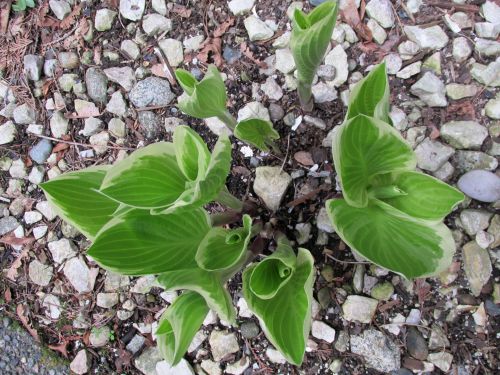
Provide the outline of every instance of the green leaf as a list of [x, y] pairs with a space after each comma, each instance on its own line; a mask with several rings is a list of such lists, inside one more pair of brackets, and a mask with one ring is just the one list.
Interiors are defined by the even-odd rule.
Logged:
[[265, 299], [273, 298], [279, 291], [282, 287], [286, 285], [295, 270], [296, 257], [292, 249], [288, 243], [281, 242], [275, 252], [260, 262], [255, 268], [251, 275], [249, 283], [251, 290], [258, 298]]
[[56, 210], [60, 217], [77, 228], [82, 233], [91, 240], [94, 239], [98, 231], [111, 219], [113, 214], [120, 207], [118, 203], [97, 192], [110, 166], [97, 166], [84, 169], [77, 172], [66, 173], [40, 185], [45, 193], [47, 199]]
[[207, 305], [204, 300], [199, 294], [192, 292], [185, 292], [180, 296], [169, 306], [160, 319], [156, 334], [158, 346], [160, 352], [167, 362], [172, 366], [177, 365], [185, 354], [195, 335], [201, 326], [209, 310]]
[[210, 221], [206, 212], [200, 209], [190, 211], [159, 215], [151, 215], [147, 210], [134, 210], [126, 212], [110, 221], [98, 234], [93, 244], [88, 251], [89, 255], [99, 263], [102, 267], [112, 271], [128, 275], [138, 275], [157, 274], [172, 270], [196, 267], [195, 256], [200, 243], [210, 228]]
[[177, 126], [174, 131], [173, 138], [173, 142], [175, 150], [177, 162], [180, 169], [188, 180], [193, 181], [205, 175], [210, 159], [210, 153], [203, 139], [193, 130], [186, 126]]
[[274, 140], [279, 139], [279, 134], [273, 127], [272, 123], [268, 121], [260, 119], [255, 119], [251, 119], [243, 120], [238, 123], [234, 131], [234, 135], [239, 139], [256, 147], [265, 152], [269, 151], [268, 145], [272, 144]]
[[290, 42], [290, 47], [296, 64], [299, 84], [304, 83], [310, 87], [317, 69], [323, 60], [326, 51], [330, 43], [331, 37], [336, 21], [338, 9], [337, 2], [330, 1], [326, 1], [314, 9], [307, 15], [300, 10], [296, 8], [292, 21], [293, 24]]
[[145, 147], [134, 152], [128, 157], [114, 165], [107, 173], [100, 190], [106, 195], [119, 202], [138, 208], [152, 208], [169, 206], [178, 199], [185, 189], [186, 179], [177, 164], [174, 145], [166, 142], [159, 142]]
[[444, 224], [413, 218], [385, 203], [378, 200], [371, 200], [369, 206], [362, 208], [351, 207], [344, 199], [327, 200], [326, 206], [328, 214], [336, 231], [343, 241], [350, 246], [352, 250], [357, 252], [372, 262], [378, 265], [409, 278], [423, 277], [437, 274], [450, 265], [455, 249], [455, 244], [450, 231]]
[[464, 195], [458, 190], [435, 178], [425, 174], [417, 172], [403, 172], [394, 174], [393, 184], [406, 194], [388, 198], [382, 200], [399, 210], [407, 214], [416, 218], [439, 221], [449, 214], [457, 204], [464, 200]]
[[195, 265], [190, 268], [179, 269], [163, 273], [158, 276], [157, 281], [168, 290], [186, 290], [193, 291], [199, 294], [203, 297], [210, 308], [214, 311], [224, 320], [232, 324], [235, 322], [236, 314], [231, 297], [228, 292], [224, 287], [224, 282], [220, 273], [206, 271]]
[[[311, 324], [312, 291], [314, 275], [314, 259], [308, 250], [299, 248], [294, 269], [287, 281], [272, 298], [266, 299], [259, 298], [251, 291], [255, 288], [253, 274], [258, 266], [254, 264], [246, 269], [243, 274], [243, 293], [249, 307], [258, 318], [262, 328], [270, 342], [277, 348], [290, 363], [300, 366], [302, 363]], [[280, 272], [276, 268], [275, 272]]]
[[240, 263], [245, 258], [245, 254], [252, 234], [252, 220], [250, 216], [244, 214], [243, 219], [243, 227], [231, 230], [216, 227], [211, 229], [200, 244], [196, 256], [196, 261], [201, 268], [207, 271], [220, 271], [231, 268]]
[[368, 203], [368, 188], [373, 180], [377, 175], [400, 171], [413, 170], [416, 166], [416, 158], [412, 149], [395, 129], [389, 125], [379, 120], [362, 115], [358, 115], [344, 123], [334, 134], [332, 149], [335, 168], [341, 180], [344, 197], [349, 204], [355, 207], [365, 207]]
[[390, 91], [385, 62], [375, 67], [365, 78], [358, 82], [351, 92], [346, 120], [350, 119], [360, 114], [378, 119], [385, 122], [390, 123], [389, 112], [389, 101]]
[[174, 205], [165, 209], [153, 210], [155, 212], [162, 212], [166, 213], [175, 211], [181, 208], [194, 208], [199, 207], [216, 199], [220, 192], [224, 189], [226, 180], [230, 170], [231, 164], [231, 144], [227, 133], [222, 133], [217, 142], [212, 153], [208, 167], [204, 176], [186, 186], [186, 189], [175, 203]]
[[178, 81], [185, 92], [178, 100], [178, 105], [182, 112], [196, 118], [207, 118], [219, 116], [226, 112], [226, 106], [227, 98], [225, 85], [221, 75], [214, 65], [210, 65], [203, 79], [198, 82], [194, 76], [188, 71], [181, 69], [177, 69], [175, 73]]

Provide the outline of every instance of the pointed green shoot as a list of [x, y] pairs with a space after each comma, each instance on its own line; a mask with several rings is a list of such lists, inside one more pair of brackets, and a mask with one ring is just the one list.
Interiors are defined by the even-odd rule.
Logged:
[[322, 61], [329, 44], [336, 21], [338, 9], [337, 3], [332, 1], [326, 1], [314, 9], [307, 15], [300, 10], [296, 8], [293, 18], [292, 32], [290, 42], [290, 46], [296, 65], [298, 73], [298, 92], [301, 105], [304, 110], [310, 111], [313, 105], [312, 101], [311, 88], [315, 73]]

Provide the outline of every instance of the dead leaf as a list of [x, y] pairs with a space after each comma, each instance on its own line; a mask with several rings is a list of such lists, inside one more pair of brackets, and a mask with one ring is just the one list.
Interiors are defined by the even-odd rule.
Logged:
[[294, 159], [299, 163], [306, 166], [311, 166], [315, 164], [313, 160], [312, 155], [308, 152], [303, 151], [299, 151], [294, 154]]
[[[31, 249], [31, 244], [34, 240], [34, 238], [30, 237], [28, 242], [22, 243], [27, 240], [25, 238], [21, 239], [16, 239], [20, 241], [19, 245], [25, 245], [23, 249], [19, 255], [14, 261], [11, 265], [9, 269], [5, 272], [5, 276], [12, 281], [16, 281], [18, 274], [17, 270], [21, 267], [23, 259], [27, 257], [30, 249]], [[2, 237], [2, 243], [9, 243], [6, 241], [12, 241], [15, 246], [15, 240], [10, 238], [6, 239], [9, 235]]]
[[209, 63], [209, 60], [213, 60], [214, 64], [219, 67], [223, 65], [223, 59], [221, 53], [221, 48], [222, 42], [220, 38], [208, 38], [202, 45], [201, 49], [197, 56], [198, 60], [199, 60], [205, 63]]
[[12, 300], [12, 294], [11, 289], [7, 287], [4, 293], [4, 298], [6, 303], [10, 303]]
[[240, 51], [248, 58], [253, 62], [263, 69], [265, 69], [267, 68], [267, 64], [263, 61], [261, 61], [255, 58], [249, 47], [247, 46], [246, 42], [242, 42], [240, 46]]
[[64, 30], [71, 29], [69, 28], [74, 27], [74, 26], [76, 22], [76, 18], [80, 15], [82, 6], [80, 4], [76, 5], [75, 5], [69, 15], [64, 18], [60, 23], [59, 27]]
[[11, 6], [10, 2], [7, 2], [1, 5], [0, 14], [0, 35], [6, 35], [8, 29], [9, 17], [10, 10]]
[[24, 306], [20, 304], [18, 304], [16, 308], [16, 312], [19, 319], [22, 324], [25, 328], [30, 334], [36, 342], [40, 342], [40, 340], [37, 331], [31, 327], [26, 316], [24, 316]]
[[60, 353], [66, 358], [68, 358], [67, 345], [68, 347], [69, 341], [62, 339], [65, 340], [61, 343], [56, 345], [48, 345], [49, 348]]
[[41, 7], [39, 9], [37, 17], [37, 25], [40, 27], [45, 27], [54, 28], [59, 27], [60, 21], [59, 21], [52, 17], [48, 15], [49, 11], [49, 7], [48, 0], [45, 0]]
[[115, 361], [115, 365], [118, 373], [124, 372], [123, 371], [123, 367], [127, 367], [131, 365], [132, 354], [129, 352], [125, 350], [121, 349], [119, 349], [117, 358]]
[[178, 4], [174, 4], [172, 10], [173, 13], [177, 14], [181, 17], [185, 18], [189, 18], [191, 15], [192, 11], [193, 10], [185, 7], [185, 6]]
[[371, 31], [367, 26], [367, 25], [363, 23], [360, 16], [356, 5], [355, 0], [346, 0], [343, 10], [341, 10], [341, 16], [343, 20], [347, 23], [357, 32], [358, 36], [367, 41], [372, 41], [372, 35]]
[[151, 68], [151, 73], [156, 76], [164, 78], [168, 78], [168, 74], [165, 72], [164, 65], [160, 63], [156, 63], [158, 64], [154, 64]]
[[58, 143], [52, 150], [53, 153], [56, 153], [65, 150], [69, 148], [69, 144], [65, 143]]

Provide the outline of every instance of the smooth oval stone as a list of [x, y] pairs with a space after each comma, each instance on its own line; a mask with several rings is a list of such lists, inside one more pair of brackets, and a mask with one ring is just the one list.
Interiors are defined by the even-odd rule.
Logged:
[[500, 177], [493, 173], [485, 170], [473, 170], [466, 173], [458, 180], [458, 188], [469, 197], [484, 202], [494, 202], [500, 199]]

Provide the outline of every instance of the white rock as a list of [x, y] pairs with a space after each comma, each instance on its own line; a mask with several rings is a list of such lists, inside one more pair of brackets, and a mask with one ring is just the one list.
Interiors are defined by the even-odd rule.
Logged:
[[145, 8], [145, 0], [120, 0], [119, 10], [122, 16], [127, 19], [133, 21], [137, 21], [141, 19]]
[[184, 47], [186, 52], [190, 52], [198, 50], [205, 39], [204, 35], [198, 35], [184, 39], [183, 44]]
[[121, 120], [117, 118], [114, 118], [109, 121], [108, 126], [109, 133], [114, 137], [117, 138], [124, 138], [126, 135], [126, 130], [125, 123]]
[[215, 117], [211, 117], [211, 118], [204, 119], [204, 121], [207, 126], [215, 135], [219, 136], [223, 133], [231, 133], [229, 129], [227, 127], [224, 122], [222, 122], [219, 118]]
[[122, 86], [127, 92], [131, 91], [136, 83], [135, 75], [133, 69], [130, 67], [113, 67], [104, 70], [105, 75], [109, 80], [118, 84]]
[[94, 286], [95, 278], [96, 274], [94, 277], [86, 264], [82, 258], [74, 257], [66, 262], [63, 272], [66, 277], [71, 284], [78, 293], [87, 293], [92, 291]]
[[447, 102], [445, 94], [446, 93], [446, 89], [443, 82], [434, 74], [430, 72], [426, 72], [415, 84], [411, 86], [410, 92], [414, 95], [418, 96], [422, 100], [428, 105], [432, 107], [443, 107], [447, 106]]
[[89, 370], [89, 366], [90, 360], [85, 349], [81, 349], [77, 354], [71, 363], [70, 366], [71, 371], [78, 375], [82, 375], [86, 374]]
[[149, 36], [160, 35], [158, 34], [168, 33], [172, 28], [172, 21], [169, 19], [159, 14], [154, 13], [144, 16], [142, 23], [142, 27], [145, 33]]
[[44, 217], [49, 221], [50, 221], [54, 220], [57, 216], [57, 214], [52, 207], [48, 201], [42, 201], [36, 204], [36, 209], [40, 212], [41, 212]]
[[333, 87], [328, 84], [323, 82], [320, 82], [313, 86], [312, 87], [312, 94], [314, 98], [315, 103], [323, 103], [330, 102], [338, 98], [337, 92], [334, 87]]
[[62, 20], [71, 12], [71, 8], [67, 1], [61, 0], [49, 0], [49, 5], [52, 11], [56, 17], [57, 19]]
[[206, 339], [208, 336], [201, 330], [195, 334], [191, 343], [188, 348], [188, 353], [191, 353], [197, 350]]
[[33, 183], [38, 185], [38, 184], [42, 183], [44, 175], [45, 175], [45, 171], [43, 166], [38, 165], [33, 167], [28, 177], [29, 182]]
[[454, 59], [459, 63], [466, 61], [470, 56], [472, 53], [472, 49], [468, 41], [465, 37], [458, 37], [453, 40], [452, 54]]
[[448, 36], [445, 33], [440, 26], [438, 25], [423, 29], [417, 26], [404, 26], [404, 31], [410, 40], [418, 44], [421, 49], [432, 49], [437, 50], [445, 47], [449, 40]]
[[102, 130], [104, 124], [103, 123], [100, 119], [92, 117], [85, 119], [84, 124], [84, 128], [78, 132], [82, 135], [88, 137], [97, 133]]
[[152, 7], [154, 11], [164, 16], [167, 14], [167, 8], [166, 1], [164, 0], [153, 0], [152, 3]]
[[496, 87], [500, 86], [500, 56], [497, 59], [486, 66], [478, 63], [474, 63], [470, 72], [473, 78], [480, 83], [484, 85]]
[[36, 211], [28, 211], [24, 213], [24, 220], [27, 225], [31, 225], [38, 222], [42, 220], [42, 215], [40, 212]]
[[36, 120], [36, 113], [34, 109], [30, 107], [27, 103], [21, 105], [16, 107], [13, 112], [13, 118], [15, 123], [18, 124], [27, 124], [34, 123]]
[[280, 71], [285, 74], [291, 73], [296, 69], [296, 65], [291, 52], [290, 48], [283, 48], [276, 50], [276, 61], [275, 65], [276, 69]]
[[34, 228], [33, 228], [32, 232], [35, 239], [37, 240], [41, 238], [47, 233], [48, 228], [46, 225], [42, 225]]
[[98, 31], [106, 31], [111, 29], [115, 18], [117, 14], [118, 13], [114, 11], [109, 9], [103, 8], [98, 10], [97, 11], [95, 17], [94, 26], [95, 24], [95, 29]]
[[361, 323], [371, 323], [377, 307], [378, 301], [374, 299], [362, 296], [354, 295], [349, 295], [346, 300], [342, 306], [344, 320], [345, 319], [348, 321], [358, 321]]
[[61, 305], [58, 297], [55, 296], [51, 294], [47, 294], [43, 299], [42, 305], [46, 310], [46, 315], [52, 319], [56, 320], [60, 318], [61, 312], [60, 307]]
[[446, 161], [452, 156], [454, 152], [453, 148], [445, 145], [437, 141], [433, 141], [427, 138], [422, 142], [415, 148], [415, 152], [417, 159], [417, 166], [422, 169], [434, 172], [441, 168]]
[[253, 101], [255, 102], [250, 102], [246, 104], [243, 108], [238, 111], [237, 121], [239, 122], [247, 119], [254, 118], [262, 119], [263, 120], [270, 121], [270, 116], [269, 111], [261, 102]]
[[371, 19], [367, 22], [367, 27], [371, 30], [373, 38], [375, 42], [381, 45], [384, 43], [387, 37], [387, 33], [385, 31], [375, 20]]
[[484, 56], [496, 56], [500, 55], [500, 42], [480, 38], [476, 38], [475, 40], [475, 44], [474, 44], [476, 52]]
[[451, 366], [453, 359], [453, 355], [449, 353], [445, 352], [440, 352], [436, 353], [431, 353], [429, 354], [427, 359], [433, 364], [440, 369], [446, 373], [447, 372], [448, 372]]
[[2, 125], [0, 125], [0, 145], [10, 143], [14, 140], [17, 133], [16, 127], [12, 121], [8, 121]]
[[57, 241], [50, 242], [48, 245], [49, 250], [51, 253], [53, 260], [58, 264], [77, 255], [77, 249], [73, 242], [65, 238]]
[[121, 52], [128, 56], [132, 59], [135, 60], [139, 58], [140, 56], [140, 50], [136, 43], [134, 41], [130, 40], [123, 40], [121, 43], [120, 48]]
[[487, 116], [493, 119], [500, 119], [500, 95], [498, 98], [492, 99], [488, 101], [485, 107], [485, 112]]
[[404, 60], [408, 60], [412, 58], [420, 51], [420, 48], [418, 44], [410, 40], [408, 40], [403, 42], [398, 45], [398, 51], [400, 55], [400, 57]]
[[448, 13], [443, 17], [445, 23], [452, 32], [455, 33], [455, 34], [460, 32], [461, 30], [461, 28], [458, 23], [453, 20]]
[[184, 60], [183, 47], [181, 42], [175, 39], [164, 39], [159, 42], [160, 47], [167, 58], [169, 63], [172, 67], [176, 67], [180, 65]]
[[394, 24], [395, 18], [391, 2], [388, 0], [370, 0], [366, 5], [366, 11], [369, 17], [377, 21], [382, 27], [387, 28], [391, 28]]
[[475, 29], [476, 33], [480, 38], [484, 38], [495, 39], [498, 37], [500, 30], [500, 22], [499, 24], [495, 24], [488, 22], [478, 22], [476, 23], [475, 24]]
[[333, 328], [326, 324], [320, 321], [313, 321], [312, 324], [312, 336], [318, 339], [323, 340], [331, 344], [335, 339], [335, 331]]
[[67, 134], [69, 123], [69, 121], [65, 118], [63, 113], [59, 111], [55, 111], [50, 120], [50, 127], [52, 135], [56, 138], [60, 138], [64, 135]]
[[255, 0], [232, 0], [228, 2], [228, 6], [231, 12], [236, 16], [244, 14], [251, 11], [255, 3]]
[[43, 287], [49, 285], [53, 275], [53, 269], [51, 266], [45, 265], [35, 259], [29, 265], [28, 270], [28, 274], [31, 281], [35, 284]]
[[349, 72], [348, 67], [348, 60], [347, 55], [341, 45], [338, 45], [327, 54], [325, 58], [325, 64], [334, 66], [336, 74], [335, 79], [331, 82], [334, 86], [338, 87], [347, 81], [348, 76]]
[[104, 154], [107, 150], [107, 144], [109, 141], [109, 133], [105, 131], [90, 136], [89, 141], [97, 155]]
[[228, 364], [226, 366], [225, 371], [227, 374], [236, 375], [242, 375], [245, 371], [250, 365], [250, 361], [249, 361], [248, 357], [244, 356], [239, 360], [234, 363]]
[[[177, 365], [172, 367], [165, 361], [161, 361], [156, 364], [155, 368], [156, 370], [154, 374], [151, 373], [151, 375], [196, 375], [192, 368], [190, 364], [183, 358]], [[144, 374], [149, 375], [149, 374]]]
[[239, 352], [239, 345], [235, 335], [226, 331], [212, 331], [209, 339], [212, 355], [215, 361], [219, 361], [227, 355], [233, 353]]
[[245, 299], [242, 297], [238, 300], [237, 304], [238, 310], [238, 315], [243, 318], [250, 318], [254, 315], [253, 314], [250, 310]]
[[280, 364], [284, 364], [287, 362], [283, 355], [277, 350], [273, 349], [268, 347], [265, 353], [266, 355], [272, 363]]
[[489, 0], [484, 3], [481, 7], [481, 12], [484, 18], [489, 22], [497, 24], [500, 24], [500, 6], [498, 5], [493, 1]]
[[256, 168], [256, 175], [253, 187], [255, 192], [264, 202], [271, 211], [277, 211], [288, 187], [292, 180], [290, 176], [285, 172], [281, 170], [281, 167], [269, 167], [260, 167]]
[[474, 199], [484, 202], [494, 202], [500, 199], [500, 177], [491, 172], [483, 170], [473, 170], [463, 175], [459, 180], [457, 184], [459, 189], [468, 196]]
[[396, 75], [396, 77], [403, 79], [407, 79], [415, 75], [419, 74], [421, 70], [422, 63], [421, 61], [417, 61], [417, 62], [411, 64], [400, 70]]
[[131, 293], [145, 294], [149, 293], [154, 284], [155, 283], [156, 279], [154, 275], [146, 275], [148, 276], [143, 276], [136, 280], [136, 281], [134, 285], [130, 290]]
[[112, 95], [107, 105], [106, 106], [106, 110], [111, 113], [121, 117], [125, 115], [126, 111], [126, 104], [122, 94], [119, 90], [112, 94]]
[[96, 299], [96, 305], [102, 308], [108, 309], [116, 305], [119, 301], [119, 297], [118, 293], [98, 293]]
[[273, 30], [264, 22], [255, 16], [251, 15], [244, 20], [244, 25], [246, 29], [249, 36], [250, 41], [257, 41], [270, 39], [274, 34]]

